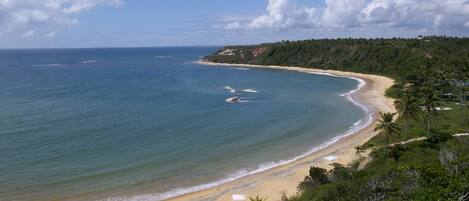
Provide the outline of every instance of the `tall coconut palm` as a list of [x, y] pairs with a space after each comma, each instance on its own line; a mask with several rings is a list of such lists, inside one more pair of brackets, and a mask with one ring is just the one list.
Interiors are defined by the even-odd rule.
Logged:
[[391, 135], [399, 135], [400, 131], [400, 130], [396, 123], [394, 123], [394, 115], [395, 117], [396, 113], [384, 113], [380, 112], [381, 119], [377, 121], [380, 122], [376, 126], [374, 130], [377, 131], [381, 130], [385, 132], [387, 140], [387, 145], [390, 146], [390, 142], [389, 137]]
[[439, 100], [436, 95], [434, 90], [431, 88], [426, 88], [422, 89], [421, 94], [422, 92], [423, 98], [423, 106], [425, 111], [424, 120], [425, 124], [426, 122], [427, 137], [431, 136], [430, 135], [431, 123], [431, 118], [433, 114], [436, 115], [438, 114], [436, 108], [439, 104]]
[[404, 122], [404, 144], [407, 139], [408, 133], [408, 121], [411, 119], [417, 120], [419, 119], [420, 109], [418, 103], [418, 99], [409, 92], [405, 92], [404, 96], [396, 101], [396, 105], [398, 109], [399, 113], [399, 115], [403, 118]]
[[422, 101], [422, 106], [424, 110], [424, 118], [423, 118], [426, 129], [426, 134], [428, 138], [430, 135], [431, 125], [431, 121], [432, 115], [437, 115], [436, 107], [439, 106], [439, 100], [437, 96], [437, 91], [441, 85], [442, 81], [445, 79], [442, 73], [437, 70], [431, 71], [426, 68], [422, 68], [421, 74], [423, 79], [417, 89], [419, 93], [419, 97]]

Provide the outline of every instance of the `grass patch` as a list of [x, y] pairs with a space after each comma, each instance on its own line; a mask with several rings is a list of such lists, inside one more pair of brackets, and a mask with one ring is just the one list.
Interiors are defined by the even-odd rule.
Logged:
[[[462, 107], [454, 102], [442, 102], [441, 107], [448, 107], [453, 109], [451, 110], [443, 111], [439, 111], [439, 115], [432, 117], [432, 128], [433, 132], [450, 134], [463, 133], [469, 131], [469, 122], [464, 122], [464, 111]], [[409, 123], [409, 130], [407, 138], [408, 139], [416, 138], [426, 136], [426, 129], [423, 120], [416, 121], [411, 119], [408, 123]], [[386, 136], [383, 132], [374, 137], [364, 145], [361, 147], [366, 148], [372, 147], [378, 145], [386, 145]], [[390, 136], [391, 143], [399, 142], [404, 140], [404, 133], [401, 132], [401, 136]], [[404, 125], [402, 118], [397, 119], [397, 124]]]

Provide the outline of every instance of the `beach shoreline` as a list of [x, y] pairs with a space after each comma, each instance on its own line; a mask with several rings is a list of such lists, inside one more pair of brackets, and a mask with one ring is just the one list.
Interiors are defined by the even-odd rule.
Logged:
[[356, 95], [360, 104], [362, 103], [371, 110], [370, 122], [358, 130], [350, 133], [345, 133], [336, 140], [325, 146], [313, 151], [307, 155], [285, 164], [252, 174], [208, 188], [197, 190], [166, 199], [173, 201], [198, 200], [232, 200], [231, 196], [237, 194], [245, 195], [247, 198], [251, 196], [267, 197], [271, 200], [280, 200], [283, 194], [289, 196], [293, 195], [297, 192], [296, 187], [304, 178], [307, 174], [309, 167], [314, 166], [330, 169], [332, 163], [348, 164], [361, 157], [356, 154], [355, 147], [363, 144], [377, 134], [373, 130], [376, 123], [377, 117], [379, 112], [395, 112], [394, 100], [385, 96], [385, 90], [391, 87], [395, 83], [392, 79], [382, 76], [341, 71], [304, 68], [300, 67], [282, 66], [270, 66], [243, 64], [233, 64], [198, 61], [197, 63], [203, 65], [235, 67], [268, 69], [287, 70], [308, 73], [328, 75], [328, 76], [343, 77], [364, 81], [365, 85], [361, 87], [359, 85]]

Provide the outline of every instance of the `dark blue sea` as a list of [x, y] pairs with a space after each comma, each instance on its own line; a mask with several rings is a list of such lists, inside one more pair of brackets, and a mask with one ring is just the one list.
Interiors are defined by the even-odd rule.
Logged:
[[[191, 47], [187, 48], [131, 48], [0, 50], [0, 200], [67, 200], [130, 199], [135, 196], [147, 195], [148, 199], [161, 199], [220, 184], [257, 171], [265, 170], [298, 158], [352, 129], [366, 116], [363, 110], [343, 95], [358, 87], [359, 82], [352, 79], [287, 71], [214, 66], [206, 66], [193, 63], [202, 57], [217, 51], [215, 47]], [[241, 98], [238, 103], [230, 103], [225, 100], [237, 96]]]

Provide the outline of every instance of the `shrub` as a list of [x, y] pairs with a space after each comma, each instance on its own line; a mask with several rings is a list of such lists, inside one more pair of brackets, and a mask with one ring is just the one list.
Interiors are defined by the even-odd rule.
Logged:
[[315, 167], [311, 167], [309, 171], [309, 175], [313, 180], [318, 182], [320, 185], [324, 184], [329, 183], [329, 181], [327, 175], [327, 170], [323, 169], [324, 168]]
[[327, 175], [327, 170], [317, 167], [311, 167], [309, 171], [309, 176], [306, 176], [304, 180], [301, 182], [300, 183], [297, 188], [301, 191], [308, 189], [310, 189], [324, 184], [329, 183], [329, 181]]
[[430, 135], [425, 141], [427, 146], [431, 147], [432, 148], [438, 148], [438, 145], [442, 143], [444, 143], [453, 138], [453, 136], [452, 135], [448, 133], [444, 133], [435, 131], [432, 131]]
[[262, 198], [258, 196], [254, 197], [250, 197], [249, 200], [252, 201], [265, 201], [268, 199], [266, 198]]
[[331, 165], [335, 167], [328, 172], [328, 177], [330, 182], [337, 182], [350, 180], [352, 177], [352, 172], [353, 172], [352, 168], [346, 167], [340, 164], [336, 163], [335, 163]]

